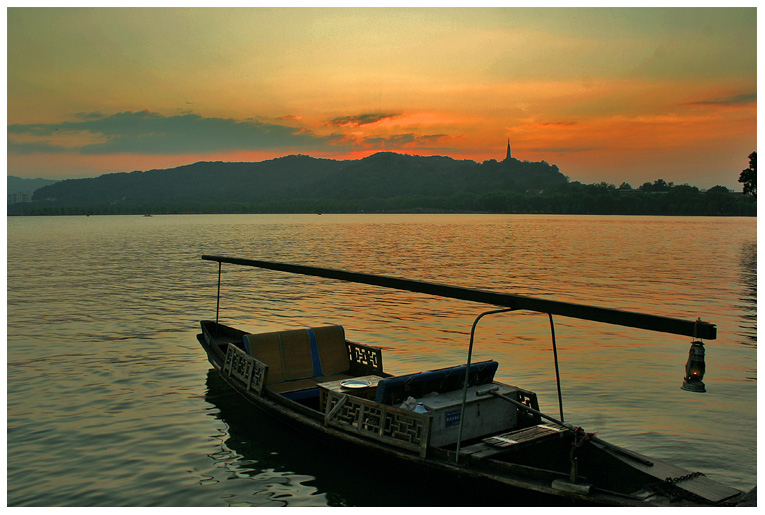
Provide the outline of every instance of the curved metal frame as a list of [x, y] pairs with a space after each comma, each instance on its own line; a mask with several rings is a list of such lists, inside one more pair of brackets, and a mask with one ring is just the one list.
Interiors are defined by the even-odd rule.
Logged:
[[[474, 321], [471, 330], [470, 340], [467, 358], [466, 373], [463, 388], [463, 392], [461, 408], [461, 413], [456, 446], [455, 462], [459, 463], [459, 454], [462, 438], [464, 416], [466, 405], [470, 366], [471, 363], [475, 332], [478, 323], [484, 316], [509, 312], [516, 311], [515, 307], [506, 309], [492, 310], [480, 314]], [[556, 341], [552, 313], [547, 313], [549, 317], [551, 330], [557, 388], [561, 422], [559, 423], [564, 424], [563, 406], [558, 362]]]

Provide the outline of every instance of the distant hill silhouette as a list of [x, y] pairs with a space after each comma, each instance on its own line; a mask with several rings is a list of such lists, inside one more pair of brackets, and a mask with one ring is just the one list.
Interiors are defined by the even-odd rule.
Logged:
[[731, 195], [723, 186], [705, 193], [687, 185], [675, 186], [660, 179], [653, 184], [663, 186], [660, 192], [645, 185], [638, 190], [603, 183], [588, 185], [570, 181], [557, 167], [546, 162], [530, 162], [509, 158], [502, 161], [490, 160], [481, 163], [442, 156], [414, 156], [389, 152], [380, 152], [358, 160], [319, 159], [304, 155], [292, 155], [259, 162], [200, 162], [171, 169], [112, 173], [93, 178], [65, 180], [41, 187], [34, 192], [31, 201], [8, 206], [8, 215], [139, 214], [152, 213], [289, 213], [312, 212], [455, 212], [698, 215], [756, 215], [756, 198]]
[[49, 200], [69, 205], [106, 203], [131, 204], [173, 202], [254, 202], [264, 199], [293, 195], [337, 171], [342, 162], [303, 156], [288, 156], [264, 162], [201, 162], [170, 169], [105, 174], [94, 178], [65, 180], [37, 191], [32, 200]]
[[481, 164], [468, 160], [461, 161], [441, 156], [425, 157], [383, 152], [358, 160], [342, 160], [320, 159], [302, 155], [293, 155], [260, 162], [200, 162], [171, 169], [106, 174], [94, 178], [65, 180], [36, 190], [32, 200], [54, 202], [62, 206], [76, 206], [102, 204], [113, 205], [179, 203], [201, 204], [227, 202], [257, 205], [282, 201], [321, 201], [326, 200], [364, 203], [364, 199], [382, 199], [411, 196], [441, 196], [464, 192], [484, 193], [499, 188], [521, 191], [563, 185], [568, 180], [556, 167], [543, 163], [525, 163], [513, 159], [502, 163], [491, 161]]
[[7, 194], [24, 193], [31, 193], [44, 186], [56, 183], [59, 181], [43, 179], [27, 179], [14, 176], [7, 176]]

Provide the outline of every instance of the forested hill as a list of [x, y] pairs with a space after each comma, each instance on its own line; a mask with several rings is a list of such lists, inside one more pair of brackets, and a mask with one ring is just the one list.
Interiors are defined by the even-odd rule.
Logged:
[[106, 174], [95, 178], [65, 180], [35, 190], [31, 201], [8, 205], [8, 215], [141, 214], [172, 213], [451, 212], [696, 215], [756, 215], [756, 195], [732, 194], [721, 185], [704, 192], [693, 186], [668, 183], [661, 179], [634, 189], [625, 183], [620, 187], [605, 183], [586, 185], [570, 180], [554, 165], [510, 159], [500, 162], [491, 160], [480, 163], [440, 156], [426, 157], [383, 152], [357, 160], [334, 160], [295, 155], [259, 162], [200, 162], [171, 169]]
[[259, 162], [202, 162], [170, 169], [106, 174], [95, 178], [66, 180], [38, 189], [33, 196], [34, 201], [63, 208], [91, 206], [111, 207], [113, 212], [124, 212], [132, 207], [150, 210], [170, 206], [185, 212], [207, 211], [216, 207], [249, 211], [312, 211], [323, 206], [329, 211], [338, 210], [345, 211], [383, 208], [393, 199], [411, 199], [417, 197], [447, 197], [466, 194], [480, 195], [499, 190], [515, 192], [544, 189], [566, 184], [567, 179], [556, 166], [541, 162], [523, 162], [513, 159], [500, 163], [492, 160], [481, 164], [471, 161], [438, 156], [424, 157], [382, 152], [361, 159], [342, 161], [295, 155]]
[[44, 186], [56, 183], [58, 181], [38, 178], [39, 179], [27, 179], [14, 176], [7, 176], [7, 191], [9, 195], [19, 193], [31, 193]]

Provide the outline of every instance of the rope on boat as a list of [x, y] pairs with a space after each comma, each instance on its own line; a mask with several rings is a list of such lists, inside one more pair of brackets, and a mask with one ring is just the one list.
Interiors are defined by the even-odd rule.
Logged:
[[577, 426], [574, 431], [574, 438], [572, 442], [572, 446], [577, 448], [582, 446], [585, 442], [594, 438], [597, 433], [593, 433], [585, 432], [584, 429], [579, 426]]

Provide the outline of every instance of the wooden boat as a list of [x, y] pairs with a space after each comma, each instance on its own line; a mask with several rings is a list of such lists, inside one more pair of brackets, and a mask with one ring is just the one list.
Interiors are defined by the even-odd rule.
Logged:
[[[215, 370], [235, 390], [255, 406], [295, 427], [354, 452], [367, 454], [435, 476], [449, 476], [506, 489], [510, 493], [524, 490], [599, 505], [632, 506], [733, 506], [748, 497], [744, 493], [692, 471], [615, 446], [586, 431], [541, 412], [535, 392], [493, 380], [499, 364], [493, 360], [471, 363], [472, 335], [466, 363], [445, 368], [394, 376], [383, 371], [382, 349], [347, 340], [343, 328], [339, 325], [270, 332], [247, 332], [215, 321], [202, 321], [198, 338]], [[205, 255], [203, 259], [219, 262], [219, 268], [224, 262], [405, 289], [481, 302], [519, 303], [523, 309], [541, 305], [549, 313], [560, 313], [592, 319], [622, 320], [627, 325], [671, 332], [689, 332], [712, 339], [717, 335], [712, 324], [639, 315], [568, 304], [554, 305], [547, 301], [394, 278], [296, 265]], [[517, 309], [512, 306], [484, 314]]]

